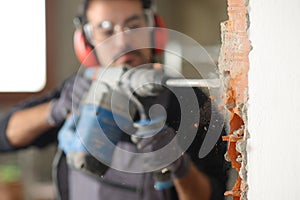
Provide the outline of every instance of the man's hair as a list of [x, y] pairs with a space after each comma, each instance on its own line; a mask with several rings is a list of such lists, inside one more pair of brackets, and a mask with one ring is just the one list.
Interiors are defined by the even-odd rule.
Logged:
[[[92, 1], [96, 1], [94, 0], [83, 0], [79, 7], [79, 9], [77, 17], [78, 18], [81, 25], [85, 24], [86, 22], [87, 24], [87, 18], [86, 14], [89, 4]], [[152, 0], [138, 0], [142, 2], [143, 9], [147, 9], [151, 8], [152, 2]]]

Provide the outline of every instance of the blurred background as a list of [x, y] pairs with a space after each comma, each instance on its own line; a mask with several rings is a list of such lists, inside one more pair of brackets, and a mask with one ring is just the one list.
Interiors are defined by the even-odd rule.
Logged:
[[[73, 47], [73, 31], [74, 33], [73, 18], [77, 12], [77, 6], [81, 0], [46, 0], [46, 62], [47, 80], [45, 88], [41, 91], [36, 93], [0, 93], [0, 116], [12, 106], [16, 104], [20, 101], [33, 96], [38, 96], [50, 90], [61, 83], [67, 77], [72, 73], [77, 71], [80, 65], [75, 55]], [[168, 28], [181, 32], [189, 36], [205, 47], [216, 63], [221, 42], [220, 29], [220, 23], [227, 20], [227, 8], [226, 1], [214, 0], [191, 0], [187, 1], [179, 0], [157, 0], [157, 9], [159, 14], [165, 19]], [[13, 191], [22, 191], [18, 198], [18, 192], [13, 192], [15, 196], [13, 199], [47, 200], [54, 199], [54, 192], [51, 181], [51, 167], [52, 161], [55, 151], [55, 145], [40, 149], [30, 148], [23, 151], [12, 153], [4, 153], [0, 154], [0, 180], [13, 183], [11, 186]], [[0, 182], [0, 200], [7, 200], [4, 194], [7, 189]], [[183, 72], [188, 75], [193, 75], [192, 69], [187, 68], [183, 68]]]

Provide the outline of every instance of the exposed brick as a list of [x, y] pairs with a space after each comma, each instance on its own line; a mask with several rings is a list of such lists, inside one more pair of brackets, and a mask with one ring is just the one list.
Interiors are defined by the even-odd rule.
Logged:
[[[249, 60], [248, 56], [251, 49], [251, 44], [248, 38], [247, 30], [248, 26], [247, 9], [248, 0], [228, 0], [228, 13], [229, 19], [221, 24], [222, 40], [222, 45], [219, 60], [219, 67], [224, 84], [224, 95], [225, 108], [227, 109], [229, 117], [229, 131], [228, 135], [223, 137], [223, 140], [228, 142], [228, 146], [227, 155], [231, 162], [233, 168], [234, 168], [239, 172], [241, 171], [246, 172], [245, 165], [246, 167], [246, 148], [237, 147], [237, 143], [240, 141], [245, 141], [244, 143], [238, 143], [246, 146], [246, 140], [245, 134], [248, 130], [244, 128], [247, 121], [245, 105], [247, 105], [248, 95], [248, 80]], [[234, 200], [247, 199], [246, 193], [248, 188], [247, 181], [244, 176], [239, 175], [233, 188], [224, 194], [228, 196], [232, 196]]]

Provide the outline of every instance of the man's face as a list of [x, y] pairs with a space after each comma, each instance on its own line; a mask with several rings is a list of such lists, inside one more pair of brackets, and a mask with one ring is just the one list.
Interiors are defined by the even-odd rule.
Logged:
[[[102, 66], [116, 66], [125, 65], [136, 66], [151, 62], [151, 49], [147, 48], [139, 49], [139, 43], [150, 43], [150, 32], [133, 34], [127, 32], [126, 30], [128, 29], [147, 27], [147, 24], [143, 10], [142, 3], [138, 0], [98, 0], [94, 1], [91, 1], [87, 10], [87, 19], [92, 28], [92, 42], [96, 49], [97, 54]], [[124, 52], [129, 52], [125, 54]]]

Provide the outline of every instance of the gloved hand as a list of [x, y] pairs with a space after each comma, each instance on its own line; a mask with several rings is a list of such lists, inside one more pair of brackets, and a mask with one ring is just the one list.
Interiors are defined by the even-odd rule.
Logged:
[[65, 120], [65, 119], [69, 113], [72, 109], [72, 107], [78, 110], [79, 104], [83, 96], [88, 90], [91, 84], [91, 80], [88, 80], [83, 74], [77, 73], [77, 77], [75, 74], [65, 81], [65, 82], [59, 98], [57, 99], [52, 100], [51, 110], [50, 114], [48, 118], [49, 123], [54, 126], [58, 125]]
[[[159, 190], [168, 188], [173, 185], [172, 179], [182, 177], [187, 174], [190, 164], [190, 159], [188, 155], [182, 152], [182, 151], [176, 140], [171, 147], [171, 148], [175, 155], [181, 155], [179, 158], [167, 166], [165, 166], [160, 170], [153, 172], [153, 176], [155, 181], [154, 187]], [[135, 140], [137, 143], [137, 147], [140, 152], [152, 152], [162, 148], [171, 142], [175, 135], [174, 129], [164, 126], [159, 132], [149, 137], [139, 138]], [[151, 159], [154, 160], [162, 161], [163, 159], [159, 153], [157, 159]], [[151, 165], [151, 163], [148, 164]], [[157, 123], [159, 122], [154, 122]], [[174, 155], [169, 155], [172, 156]]]
[[76, 115], [70, 115], [67, 119], [63, 126], [60, 130], [58, 136], [59, 148], [63, 150], [66, 155], [68, 165], [78, 170], [80, 170], [93, 174], [99, 175], [103, 175], [106, 171], [108, 167], [100, 162], [87, 152], [86, 148], [83, 145], [79, 137], [76, 132], [76, 124], [78, 123], [79, 117]]

